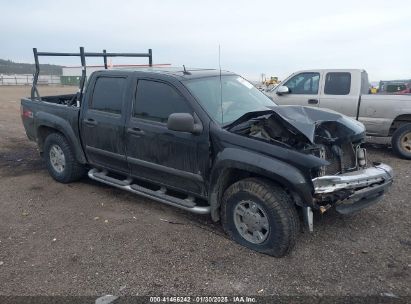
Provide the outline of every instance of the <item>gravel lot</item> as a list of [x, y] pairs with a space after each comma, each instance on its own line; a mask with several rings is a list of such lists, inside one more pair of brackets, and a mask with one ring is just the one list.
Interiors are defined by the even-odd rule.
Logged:
[[[315, 217], [314, 233], [301, 232], [295, 250], [287, 257], [278, 259], [253, 252], [236, 244], [227, 238], [218, 224], [214, 224], [207, 216], [198, 216], [85, 179], [79, 182], [67, 185], [57, 183], [48, 175], [34, 144], [26, 138], [19, 115], [20, 97], [29, 95], [29, 87], [0, 87], [0, 295], [89, 295], [98, 296], [106, 294], [127, 295], [318, 295], [378, 295], [389, 292], [399, 296], [411, 295], [411, 212], [410, 161], [398, 159], [384, 140], [367, 144], [370, 160], [386, 162], [395, 169], [396, 179], [390, 191], [379, 204], [350, 216], [342, 216], [333, 211]], [[73, 88], [41, 88], [40, 93], [73, 92]]]

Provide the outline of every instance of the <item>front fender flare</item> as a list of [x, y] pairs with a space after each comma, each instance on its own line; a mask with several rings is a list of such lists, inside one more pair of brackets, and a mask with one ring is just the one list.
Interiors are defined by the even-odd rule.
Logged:
[[285, 187], [300, 197], [302, 205], [312, 206], [313, 200], [312, 194], [313, 190], [312, 184], [307, 179], [299, 169], [283, 161], [277, 159], [253, 152], [234, 148], [226, 148], [217, 157], [211, 172], [209, 202], [211, 209], [211, 216], [214, 221], [219, 221], [219, 209], [223, 192], [222, 186], [226, 177], [228, 172], [233, 169], [238, 169], [267, 178]]

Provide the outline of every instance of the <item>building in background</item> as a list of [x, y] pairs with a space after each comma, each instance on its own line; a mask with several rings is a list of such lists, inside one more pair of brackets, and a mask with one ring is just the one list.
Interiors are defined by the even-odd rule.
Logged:
[[[33, 75], [31, 74], [0, 74], [0, 86], [27, 85], [32, 85], [33, 79]], [[38, 84], [41, 85], [55, 85], [60, 84], [61, 80], [59, 75], [39, 75]]]

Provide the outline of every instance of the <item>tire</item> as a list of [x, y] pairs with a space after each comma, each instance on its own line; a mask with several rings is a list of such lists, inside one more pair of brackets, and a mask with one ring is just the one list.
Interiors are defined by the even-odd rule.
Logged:
[[392, 147], [394, 152], [399, 156], [406, 159], [411, 159], [411, 123], [409, 123], [402, 126], [395, 131], [392, 137]]
[[53, 133], [48, 135], [45, 141], [44, 146], [44, 157], [49, 174], [57, 181], [63, 183], [69, 183], [78, 180], [84, 176], [85, 172], [85, 167], [77, 161], [74, 153], [70, 145], [64, 136], [58, 133]]
[[[222, 199], [221, 214], [222, 224], [225, 231], [231, 238], [239, 244], [258, 252], [277, 257], [282, 257], [288, 254], [294, 247], [299, 229], [299, 218], [294, 203], [284, 189], [269, 181], [257, 178], [248, 178], [237, 182], [230, 186], [225, 192]], [[253, 213], [253, 208], [258, 211]], [[239, 215], [243, 212], [243, 216]], [[254, 230], [253, 234], [250, 233]]]

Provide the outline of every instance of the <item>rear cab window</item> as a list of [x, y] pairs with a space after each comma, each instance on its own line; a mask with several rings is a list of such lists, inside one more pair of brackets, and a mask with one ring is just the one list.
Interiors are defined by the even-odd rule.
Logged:
[[350, 93], [351, 87], [351, 74], [348, 72], [328, 72], [326, 75], [325, 79], [324, 94], [329, 95], [347, 95]]
[[193, 114], [193, 112], [185, 99], [175, 88], [168, 84], [163, 82], [148, 80], [138, 80], [135, 100], [133, 106], [133, 117], [154, 121], [162, 123], [166, 123], [170, 114], [177, 113], [188, 113]]
[[121, 114], [122, 108], [123, 98], [126, 86], [126, 77], [115, 77], [101, 76], [96, 79], [90, 106], [89, 104], [89, 109], [96, 110], [109, 113], [117, 114]]

